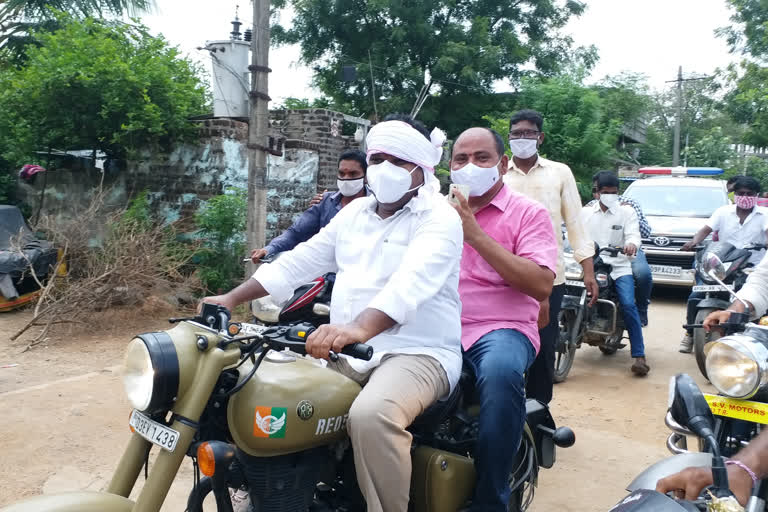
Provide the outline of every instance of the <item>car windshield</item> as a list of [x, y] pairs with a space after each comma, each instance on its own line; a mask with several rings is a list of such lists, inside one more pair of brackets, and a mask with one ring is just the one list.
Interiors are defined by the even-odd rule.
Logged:
[[658, 216], [687, 217], [696, 217], [709, 218], [717, 208], [727, 204], [727, 198], [720, 187], [674, 186], [660, 184], [656, 186], [641, 186], [631, 187], [625, 195], [633, 199], [639, 203], [645, 215]]

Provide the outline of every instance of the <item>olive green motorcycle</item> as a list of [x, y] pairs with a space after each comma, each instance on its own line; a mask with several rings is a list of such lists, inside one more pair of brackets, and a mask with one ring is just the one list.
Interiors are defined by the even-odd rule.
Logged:
[[[192, 458], [196, 477], [186, 505], [189, 512], [203, 512], [205, 498], [212, 494], [216, 501], [204, 510], [233, 512], [232, 495], [247, 492], [252, 512], [288, 511], [365, 511], [365, 503], [357, 486], [353, 458], [345, 423], [351, 405], [361, 388], [356, 382], [325, 367], [325, 362], [305, 356], [305, 340], [315, 327], [308, 323], [263, 326], [230, 322], [229, 312], [221, 306], [206, 304], [196, 318], [170, 320], [177, 324], [169, 331], [140, 334], [129, 343], [125, 357], [124, 384], [133, 410], [130, 415], [131, 437], [105, 492], [77, 492], [39, 497], [4, 508], [2, 512], [159, 512], [186, 456]], [[477, 437], [477, 404], [472, 394], [473, 378], [466, 374], [449, 398], [429, 408], [410, 428], [413, 435], [413, 463], [410, 510], [414, 512], [445, 512], [461, 510], [470, 501], [476, 479], [472, 457]], [[566, 427], [557, 428], [545, 404], [528, 399], [525, 432], [508, 482], [512, 490], [509, 510], [524, 510], [530, 503], [540, 467], [551, 467], [555, 461], [555, 446], [567, 447], [574, 443], [574, 433]], [[345, 355], [369, 360], [374, 350], [369, 345], [355, 344], [344, 348]], [[142, 470], [146, 471], [146, 481], [135, 502], [128, 498]], [[160, 450], [150, 466], [148, 457], [152, 448]]]

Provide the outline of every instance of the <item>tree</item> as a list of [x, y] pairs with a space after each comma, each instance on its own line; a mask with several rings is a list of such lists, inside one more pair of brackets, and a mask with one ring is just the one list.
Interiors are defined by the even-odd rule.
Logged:
[[[292, 28], [273, 27], [275, 43], [301, 43], [303, 62], [314, 65], [314, 84], [336, 104], [357, 115], [369, 116], [374, 113], [371, 80], [372, 73], [378, 110], [382, 113], [411, 111], [420, 94], [428, 98], [418, 116], [428, 124], [443, 123], [459, 111], [467, 112], [466, 102], [475, 99], [471, 107], [487, 106], [477, 104], [492, 97], [494, 81], [504, 80], [517, 84], [524, 75], [550, 75], [560, 70], [566, 62], [579, 61], [590, 67], [597, 57], [594, 48], [573, 50], [571, 38], [561, 36], [559, 31], [572, 16], [579, 16], [586, 6], [577, 0], [523, 0], [516, 2], [497, 0], [277, 0], [272, 3], [279, 8], [290, 3], [295, 11]], [[357, 78], [348, 84], [341, 81], [341, 68], [347, 64], [357, 67]], [[468, 123], [443, 126], [452, 136]], [[488, 111], [479, 109], [471, 113], [475, 122]]]
[[741, 53], [757, 59], [764, 59], [768, 53], [768, 3], [764, 0], [727, 0], [734, 10], [731, 19], [732, 25], [718, 30], [718, 34], [726, 38], [732, 53]]
[[180, 57], [178, 49], [169, 46], [164, 39], [151, 36], [143, 26], [132, 26], [117, 22], [98, 21], [90, 18], [81, 21], [68, 17], [60, 17], [62, 28], [52, 33], [35, 34], [41, 46], [29, 49], [27, 62], [23, 67], [0, 70], [0, 153], [14, 166], [31, 157], [35, 151], [48, 148], [100, 150], [113, 157], [123, 157], [132, 150], [154, 144], [167, 144], [194, 134], [195, 130], [187, 117], [207, 112], [208, 96], [198, 65]]

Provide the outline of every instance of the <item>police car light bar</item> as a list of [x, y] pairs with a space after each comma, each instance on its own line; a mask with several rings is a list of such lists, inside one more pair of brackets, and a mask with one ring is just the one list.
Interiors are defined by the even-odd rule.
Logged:
[[638, 172], [642, 174], [655, 175], [666, 175], [689, 176], [711, 176], [723, 174], [724, 170], [720, 168], [708, 167], [685, 167], [680, 166], [676, 167], [645, 167], [638, 169]]

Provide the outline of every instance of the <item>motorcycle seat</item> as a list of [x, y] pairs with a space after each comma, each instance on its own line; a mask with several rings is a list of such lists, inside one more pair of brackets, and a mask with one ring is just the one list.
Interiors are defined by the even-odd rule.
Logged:
[[434, 432], [445, 419], [455, 412], [461, 402], [462, 392], [462, 387], [459, 382], [445, 400], [439, 400], [430, 406], [420, 415], [414, 420], [409, 429], [415, 432]]

